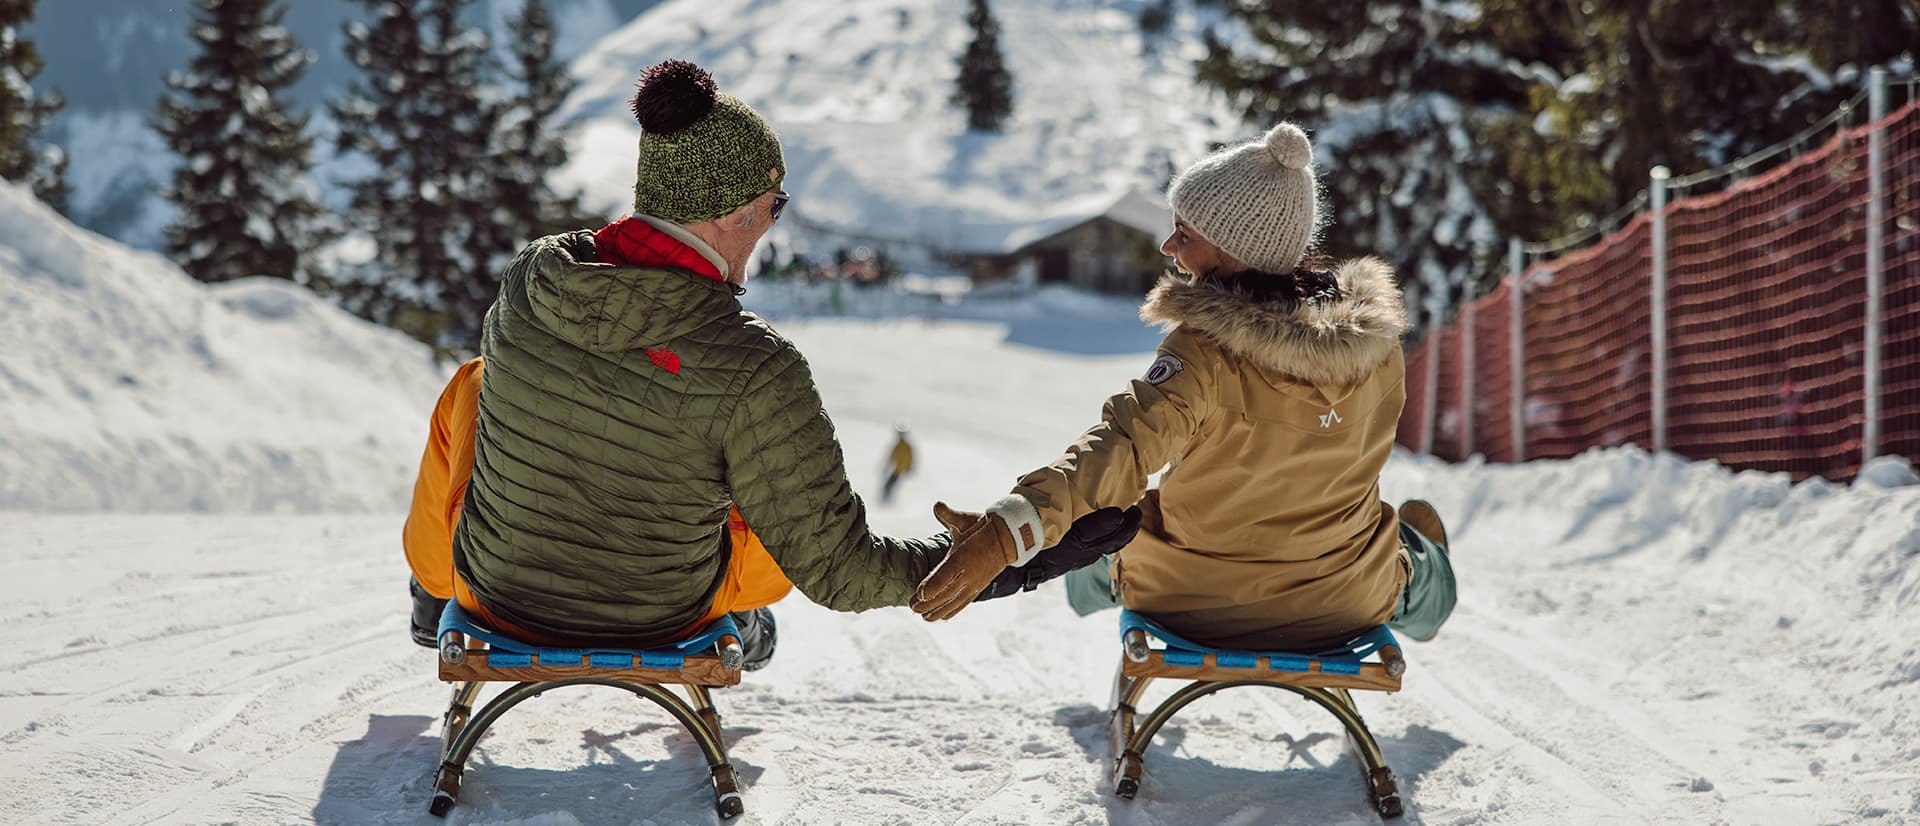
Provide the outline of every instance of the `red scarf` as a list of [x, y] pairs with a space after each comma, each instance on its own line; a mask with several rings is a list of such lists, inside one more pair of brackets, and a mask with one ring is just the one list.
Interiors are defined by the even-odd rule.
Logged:
[[639, 217], [628, 215], [614, 221], [595, 233], [595, 252], [602, 262], [621, 266], [644, 267], [672, 267], [696, 273], [718, 281], [725, 281], [717, 267], [697, 250], [671, 235], [658, 229]]

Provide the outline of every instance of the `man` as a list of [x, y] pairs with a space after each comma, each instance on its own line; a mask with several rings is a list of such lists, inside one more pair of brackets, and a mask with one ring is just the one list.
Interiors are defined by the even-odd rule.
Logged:
[[[428, 603], [450, 597], [501, 631], [539, 643], [645, 645], [674, 639], [727, 612], [758, 608], [782, 595], [787, 578], [813, 601], [839, 611], [901, 605], [949, 547], [946, 535], [907, 541], [872, 534], [805, 360], [789, 341], [739, 305], [749, 255], [786, 206], [784, 162], [776, 134], [752, 107], [717, 90], [708, 74], [689, 62], [669, 61], [647, 69], [631, 106], [641, 127], [634, 214], [601, 228], [537, 240], [511, 263], [484, 324], [471, 463], [463, 466], [456, 434], [437, 458], [431, 442], [421, 479], [472, 475], [452, 519], [452, 484], [418, 498], [407, 531], [408, 556]], [[772, 653], [771, 615], [762, 609], [743, 618], [749, 663], [760, 664]], [[740, 543], [756, 536], [775, 565], [742, 566], [753, 557]], [[451, 525], [450, 548], [437, 548], [439, 531], [412, 526]], [[754, 529], [729, 522], [735, 508]], [[447, 431], [459, 432], [457, 411]]]

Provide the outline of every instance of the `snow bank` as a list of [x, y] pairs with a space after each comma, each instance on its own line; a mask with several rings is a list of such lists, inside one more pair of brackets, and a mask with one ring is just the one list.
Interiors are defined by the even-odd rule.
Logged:
[[17, 186], [0, 184], [0, 323], [8, 343], [0, 352], [0, 509], [62, 510], [327, 511], [403, 508], [419, 456], [428, 411], [444, 379], [425, 348], [396, 332], [362, 322], [281, 279], [257, 278], [208, 287], [196, 282], [159, 256], [131, 250], [71, 225]]
[[[1827, 823], [1841, 821], [1920, 822], [1920, 798], [1907, 782], [1876, 783], [1872, 776], [1913, 778], [1920, 769], [1920, 716], [1920, 647], [1913, 638], [1915, 612], [1920, 609], [1920, 487], [1839, 484], [1813, 477], [1796, 485], [1784, 474], [1741, 471], [1625, 447], [1592, 450], [1571, 460], [1531, 462], [1520, 466], [1458, 465], [1400, 455], [1382, 481], [1388, 497], [1423, 496], [1436, 502], [1458, 539], [1463, 612], [1449, 629], [1456, 644], [1419, 658], [1441, 668], [1438, 680], [1531, 681], [1533, 689], [1508, 686], [1477, 711], [1524, 741], [1561, 729], [1538, 772], [1648, 796], [1643, 822]], [[1496, 806], [1525, 794], [1516, 788], [1489, 789], [1462, 775], [1453, 807]], [[1657, 776], [1633, 779], [1616, 764], [1633, 754], [1659, 770]], [[1503, 741], [1461, 732], [1458, 736], [1489, 750]], [[1563, 819], [1543, 816], [1500, 818], [1515, 823]], [[1577, 822], [1601, 819], [1602, 810], [1571, 815]]]

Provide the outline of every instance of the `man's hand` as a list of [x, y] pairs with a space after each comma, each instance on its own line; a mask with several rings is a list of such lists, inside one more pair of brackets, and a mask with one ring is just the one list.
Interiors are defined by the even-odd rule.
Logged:
[[1043, 550], [1025, 565], [1005, 569], [974, 599], [975, 603], [1035, 589], [1039, 584], [1101, 561], [1106, 555], [1118, 552], [1132, 541], [1138, 530], [1142, 514], [1138, 505], [1123, 510], [1111, 507], [1098, 509], [1075, 521], [1057, 545]]
[[1011, 531], [999, 515], [954, 511], [942, 502], [934, 505], [934, 515], [953, 535], [953, 543], [948, 555], [921, 584], [910, 604], [913, 610], [929, 621], [949, 619], [965, 608], [981, 590], [1019, 558]]

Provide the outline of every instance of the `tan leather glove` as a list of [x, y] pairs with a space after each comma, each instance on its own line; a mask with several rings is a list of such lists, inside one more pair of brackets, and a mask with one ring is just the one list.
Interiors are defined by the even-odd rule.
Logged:
[[912, 609], [929, 621], [950, 619], [961, 611], [1006, 568], [1016, 562], [1018, 556], [1011, 532], [1000, 515], [954, 511], [942, 502], [934, 504], [934, 515], [953, 535], [953, 544], [947, 556], [921, 584], [910, 603]]

